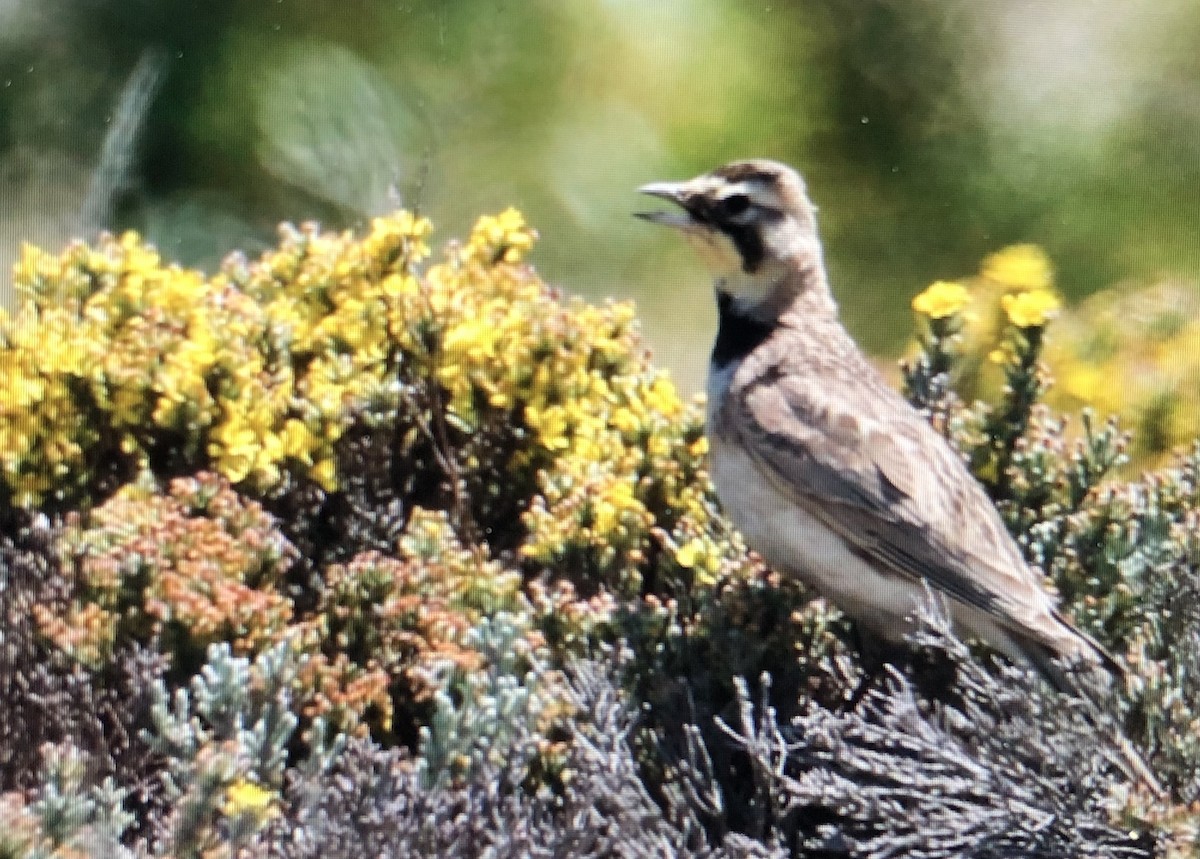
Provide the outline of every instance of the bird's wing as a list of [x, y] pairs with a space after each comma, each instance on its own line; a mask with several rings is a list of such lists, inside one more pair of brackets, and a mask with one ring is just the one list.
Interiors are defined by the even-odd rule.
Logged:
[[1062, 630], [1044, 591], [1022, 558], [988, 497], [947, 443], [911, 407], [881, 381], [869, 380], [861, 388], [831, 388], [829, 380], [794, 374], [749, 384], [730, 394], [725, 407], [735, 410], [726, 425], [736, 427], [744, 446], [765, 476], [780, 490], [842, 537], [855, 552], [885, 570], [915, 581], [927, 580], [935, 590], [990, 614], [1002, 625], [1048, 642], [1062, 636]]

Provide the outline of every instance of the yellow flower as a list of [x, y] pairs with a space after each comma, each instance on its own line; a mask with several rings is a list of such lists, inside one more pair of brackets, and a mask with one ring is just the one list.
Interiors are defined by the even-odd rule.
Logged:
[[411, 297], [419, 295], [421, 290], [420, 282], [411, 275], [392, 274], [386, 277], [380, 284], [382, 294], [389, 297]]
[[452, 327], [445, 335], [442, 345], [443, 351], [449, 356], [457, 357], [463, 355], [474, 362], [483, 362], [495, 358], [498, 333], [494, 325], [487, 319], [467, 319]]
[[1048, 257], [1041, 248], [1033, 244], [1017, 244], [1005, 248], [987, 257], [984, 261], [981, 272], [984, 277], [1018, 290], [1049, 290], [1053, 281], [1053, 271]]
[[682, 410], [683, 404], [672, 381], [664, 376], [659, 376], [644, 390], [644, 398], [647, 406], [667, 417], [676, 417]]
[[568, 436], [569, 427], [565, 410], [561, 406], [555, 405], [543, 409], [539, 409], [533, 406], [527, 406], [525, 410], [525, 421], [529, 426], [537, 431], [542, 444], [549, 450], [564, 450], [570, 446], [570, 440]]
[[688, 569], [695, 567], [704, 549], [703, 543], [698, 539], [692, 539], [676, 550], [675, 555], [675, 559], [679, 566]]
[[619, 407], [614, 410], [609, 418], [609, 422], [612, 427], [618, 431], [627, 435], [632, 435], [641, 429], [641, 423], [632, 410], [626, 407]]
[[514, 209], [510, 208], [498, 215], [481, 217], [474, 227], [466, 248], [467, 256], [482, 261], [503, 261], [507, 263], [518, 263], [522, 257], [533, 245], [537, 233], [527, 226], [521, 213]]
[[226, 791], [226, 798], [223, 810], [226, 816], [233, 818], [247, 816], [261, 822], [275, 813], [274, 803], [275, 793], [245, 779], [240, 779], [229, 786]]
[[912, 309], [933, 319], [941, 319], [958, 313], [964, 309], [970, 300], [969, 293], [961, 283], [949, 281], [936, 281], [912, 300]]
[[317, 442], [309, 428], [302, 422], [293, 418], [286, 421], [282, 435], [283, 454], [307, 463], [311, 461], [311, 453]]
[[613, 483], [599, 492], [598, 497], [592, 504], [593, 528], [597, 534], [608, 535], [622, 523], [622, 518], [627, 515], [641, 513], [642, 505], [633, 495], [632, 484], [622, 481]]
[[1045, 288], [1001, 296], [1002, 308], [1012, 324], [1021, 328], [1039, 327], [1045, 325], [1048, 320], [1056, 315], [1061, 306], [1060, 302], [1055, 294]]
[[313, 479], [323, 488], [327, 491], [333, 491], [338, 487], [336, 461], [330, 458], [326, 458], [316, 463], [313, 467], [310, 473]]
[[652, 435], [647, 442], [647, 452], [653, 457], [664, 457], [668, 456], [671, 450], [671, 443], [670, 439], [661, 435]]

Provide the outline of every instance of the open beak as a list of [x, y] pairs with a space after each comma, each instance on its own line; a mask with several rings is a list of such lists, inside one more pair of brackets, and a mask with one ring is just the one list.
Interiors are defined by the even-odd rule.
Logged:
[[[638, 192], [670, 201], [682, 207], [684, 204], [686, 183], [674, 182], [656, 182], [639, 187]], [[653, 223], [679, 228], [695, 225], [694, 219], [685, 211], [657, 211], [655, 212], [636, 212], [635, 216]]]

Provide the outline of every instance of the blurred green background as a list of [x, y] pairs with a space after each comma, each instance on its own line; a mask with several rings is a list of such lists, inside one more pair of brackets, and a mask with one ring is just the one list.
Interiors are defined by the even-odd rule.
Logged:
[[1120, 281], [1176, 277], [1194, 284], [1200, 260], [1200, 4], [1183, 0], [1119, 3], [1073, 0], [419, 0], [408, 2], [286, 0], [0, 0], [0, 265], [7, 272], [22, 239], [50, 245], [103, 228], [140, 228], [171, 257], [209, 269], [231, 248], [255, 251], [271, 241], [277, 221], [312, 219], [347, 227], [402, 203], [432, 216], [443, 238], [462, 233], [477, 215], [515, 204], [543, 234], [533, 260], [548, 279], [589, 298], [636, 298], [656, 353], [690, 389], [700, 385], [714, 317], [705, 275], [682, 243], [631, 218], [642, 182], [693, 175], [734, 157], [767, 156], [789, 161], [804, 171], [818, 206], [834, 287], [854, 335], [879, 355], [898, 351], [912, 331], [909, 298], [931, 280], [973, 272], [983, 255], [1015, 241], [1037, 242], [1050, 252], [1064, 293], [1074, 299]]

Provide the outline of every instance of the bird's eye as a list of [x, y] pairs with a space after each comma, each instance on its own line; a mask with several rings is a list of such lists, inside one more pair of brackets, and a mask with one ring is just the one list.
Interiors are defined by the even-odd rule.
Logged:
[[721, 212], [724, 216], [731, 217], [739, 215], [747, 211], [750, 206], [750, 201], [748, 196], [744, 194], [734, 194], [722, 199], [720, 206]]

